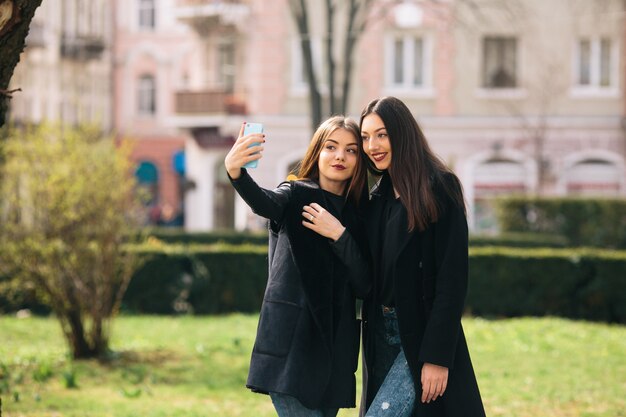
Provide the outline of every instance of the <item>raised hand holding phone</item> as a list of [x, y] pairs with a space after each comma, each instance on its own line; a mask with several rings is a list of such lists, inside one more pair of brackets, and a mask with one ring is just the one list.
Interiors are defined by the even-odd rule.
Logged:
[[[263, 125], [260, 123], [247, 123], [246, 121], [244, 128], [243, 137], [253, 133], [262, 134], [263, 132]], [[258, 159], [247, 163], [242, 167], [247, 168], [256, 168], [258, 165]], [[253, 142], [250, 146], [258, 146], [262, 143], [258, 142]]]
[[[224, 163], [227, 171], [231, 178], [236, 179], [240, 177], [242, 167], [256, 167], [258, 159], [262, 157], [263, 146], [260, 145], [265, 142], [264, 133], [246, 133], [246, 125], [257, 125], [247, 129], [259, 130], [262, 132], [263, 126], [257, 123], [244, 123], [241, 127], [239, 135], [233, 146], [225, 158]], [[249, 166], [250, 162], [254, 162], [253, 166]]]

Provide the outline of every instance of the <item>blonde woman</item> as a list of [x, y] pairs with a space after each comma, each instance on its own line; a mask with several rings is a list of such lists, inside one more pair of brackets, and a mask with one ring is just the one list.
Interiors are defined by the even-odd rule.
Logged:
[[[355, 313], [355, 296], [363, 297], [369, 289], [368, 268], [364, 259], [368, 249], [359, 246], [366, 242], [359, 214], [361, 200], [367, 197], [365, 162], [360, 150], [360, 137], [357, 123], [340, 115], [324, 121], [315, 132], [300, 166], [298, 180], [281, 183], [275, 190], [263, 189], [256, 184], [243, 166], [262, 157], [264, 134], [243, 135], [243, 130], [225, 160], [225, 165], [234, 187], [255, 213], [269, 220], [269, 276], [260, 315], [247, 383], [251, 390], [270, 395], [279, 417], [334, 417], [340, 408], [355, 407], [355, 376], [359, 347], [359, 325]], [[253, 142], [261, 142], [261, 146], [249, 147]]]

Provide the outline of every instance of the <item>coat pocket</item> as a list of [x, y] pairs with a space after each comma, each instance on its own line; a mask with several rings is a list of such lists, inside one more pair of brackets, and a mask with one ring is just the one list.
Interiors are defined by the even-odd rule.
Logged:
[[292, 341], [300, 316], [301, 308], [296, 304], [278, 301], [265, 301], [262, 306], [256, 340], [255, 347], [255, 351], [265, 354], [280, 357], [286, 356], [290, 349]]

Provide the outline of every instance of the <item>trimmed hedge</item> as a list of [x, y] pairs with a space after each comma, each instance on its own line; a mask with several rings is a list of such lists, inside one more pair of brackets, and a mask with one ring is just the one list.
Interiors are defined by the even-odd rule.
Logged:
[[256, 232], [226, 231], [196, 232], [186, 232], [183, 228], [160, 227], [147, 228], [143, 231], [147, 236], [151, 236], [165, 243], [172, 244], [195, 244], [199, 245], [221, 243], [236, 245], [243, 244], [264, 245], [268, 245], [268, 235], [267, 230]]
[[[626, 251], [613, 251], [593, 249], [567, 249], [547, 248], [537, 249], [494, 247], [472, 247], [470, 251], [470, 278], [466, 309], [471, 314], [490, 317], [540, 316], [548, 315], [626, 324]], [[231, 312], [259, 312], [267, 277], [267, 247], [262, 245], [165, 245], [153, 239], [148, 245], [132, 246], [127, 250], [137, 251], [145, 257], [146, 261], [133, 277], [123, 301], [123, 309], [127, 312], [158, 314], [192, 313], [197, 314], [217, 314]], [[11, 311], [10, 306], [4, 306], [3, 311]]]
[[[626, 253], [587, 249], [533, 249], [490, 247], [479, 247], [470, 249], [470, 286], [466, 305], [468, 312], [476, 315], [501, 317], [553, 315], [574, 318], [626, 323]], [[148, 250], [135, 248], [152, 257], [134, 277], [125, 298], [125, 308], [144, 313], [175, 313], [176, 300], [183, 298], [195, 314], [223, 313], [233, 311], [256, 312], [260, 307], [267, 276], [267, 255], [265, 246], [246, 246], [214, 245], [186, 247], [179, 246]], [[164, 279], [163, 270], [170, 276]]]
[[504, 197], [496, 200], [496, 211], [500, 228], [503, 233], [512, 232], [523, 232], [542, 233], [560, 235], [565, 237], [569, 246], [582, 246], [626, 248], [626, 199], [555, 198]]
[[470, 285], [467, 302], [467, 308], [472, 314], [491, 316], [535, 316], [552, 315], [573, 318], [626, 323], [626, 251], [617, 252], [588, 249], [528, 249], [487, 247], [470, 250]]
[[182, 246], [184, 245], [162, 245], [153, 241], [150, 245], [128, 247], [139, 253], [147, 260], [134, 275], [123, 300], [123, 309], [128, 312], [165, 314], [184, 313], [192, 312], [196, 314], [215, 314], [235, 311], [252, 312], [258, 311], [264, 292], [267, 275], [267, 246], [259, 245], [233, 245], [223, 244]]
[[505, 233], [496, 235], [470, 235], [469, 240], [469, 247], [476, 247], [493, 246], [506, 247], [529, 248], [541, 248], [545, 247], [552, 248], [563, 248], [567, 246], [567, 239], [563, 236], [552, 234], [528, 233]]
[[[219, 243], [237, 245], [241, 244], [268, 245], [268, 236], [267, 231], [251, 232], [231, 231], [187, 232], [179, 228], [156, 227], [146, 229], [142, 231], [148, 236], [167, 244], [200, 245], [207, 245]], [[470, 235], [470, 246], [496, 246], [519, 247], [567, 247], [567, 241], [565, 237], [551, 233], [510, 232], [497, 235]]]

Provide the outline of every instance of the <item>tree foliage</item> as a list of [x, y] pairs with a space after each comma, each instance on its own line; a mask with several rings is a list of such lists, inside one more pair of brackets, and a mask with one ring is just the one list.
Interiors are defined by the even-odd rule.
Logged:
[[123, 250], [123, 246], [137, 225], [137, 201], [134, 196], [134, 184], [127, 146], [116, 147], [112, 139], [103, 137], [92, 128], [66, 128], [41, 126], [24, 130], [9, 130], [4, 145], [4, 163], [1, 168], [0, 189], [0, 268], [19, 285], [31, 285], [50, 306], [56, 315], [75, 358], [95, 357], [107, 352], [110, 329], [110, 322], [117, 312], [131, 276], [140, 262], [136, 255]]

